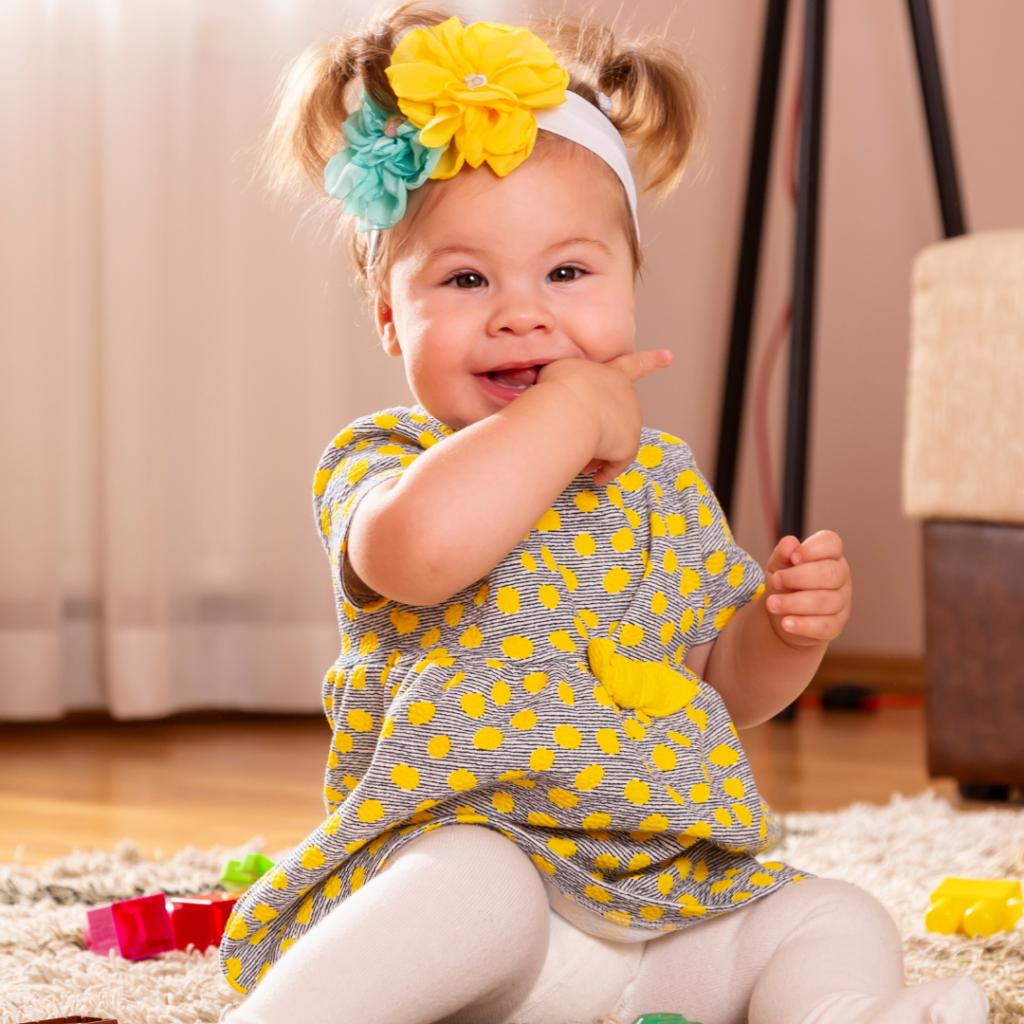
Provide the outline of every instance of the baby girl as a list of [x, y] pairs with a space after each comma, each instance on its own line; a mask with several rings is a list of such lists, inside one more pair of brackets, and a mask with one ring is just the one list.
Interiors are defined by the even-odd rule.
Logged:
[[987, 998], [965, 977], [903, 988], [900, 936], [882, 906], [851, 884], [808, 877], [761, 854], [779, 832], [759, 795], [736, 730], [766, 720], [800, 694], [849, 615], [852, 584], [839, 537], [829, 531], [780, 541], [764, 572], [737, 544], [688, 447], [675, 436], [642, 427], [635, 381], [672, 363], [667, 349], [635, 351], [633, 310], [641, 250], [628, 145], [647, 190], [664, 195], [678, 182], [692, 144], [697, 101], [687, 68], [665, 41], [619, 44], [606, 28], [555, 23], [539, 31], [458, 20], [424, 3], [409, 3], [299, 62], [287, 85], [273, 135], [279, 184], [312, 174], [341, 205], [386, 353], [402, 358], [417, 404], [357, 420], [333, 439], [314, 478], [316, 515], [332, 568], [343, 648], [324, 680], [324, 705], [333, 733], [326, 777], [327, 820], [238, 903], [221, 949], [227, 979], [250, 997], [229, 1019], [236, 1024], [561, 1023], [671, 1011], [708, 1024], [982, 1024]]

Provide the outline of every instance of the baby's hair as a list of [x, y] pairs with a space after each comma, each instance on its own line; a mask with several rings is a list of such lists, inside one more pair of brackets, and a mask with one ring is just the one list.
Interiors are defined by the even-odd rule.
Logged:
[[[695, 79], [679, 50], [659, 36], [620, 42], [611, 29], [592, 20], [552, 17], [530, 24], [530, 28], [547, 43], [570, 77], [568, 88], [596, 106], [600, 92], [612, 99], [610, 119], [634, 153], [642, 191], [661, 200], [677, 186], [693, 149], [699, 125], [698, 91]], [[311, 183], [323, 197], [323, 172], [328, 160], [343, 147], [341, 126], [357, 99], [356, 86], [360, 84], [384, 112], [399, 113], [397, 100], [385, 73], [396, 45], [408, 31], [442, 24], [452, 13], [430, 0], [409, 0], [372, 15], [364, 28], [308, 49], [285, 74], [279, 88], [279, 108], [268, 137], [263, 163], [272, 187], [285, 192], [303, 192]], [[399, 228], [408, 226], [431, 183], [410, 194], [409, 211], [398, 227], [382, 233], [373, 277], [385, 290], [389, 269], [404, 235]], [[359, 234], [355, 217], [344, 216], [340, 227], [365, 287], [369, 290], [366, 234]], [[625, 219], [631, 237], [635, 267], [640, 268], [640, 249], [628, 211]], [[550, 144], [546, 133], [540, 132], [537, 143]], [[341, 209], [337, 200], [327, 200], [335, 211]]]

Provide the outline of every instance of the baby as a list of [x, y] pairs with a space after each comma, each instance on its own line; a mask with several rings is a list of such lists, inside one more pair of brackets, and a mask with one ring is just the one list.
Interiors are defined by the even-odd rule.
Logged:
[[[986, 996], [965, 977], [903, 989], [900, 937], [881, 905], [851, 885], [807, 877], [776, 861], [754, 859], [779, 833], [758, 792], [736, 730], [765, 720], [800, 694], [850, 613], [851, 582], [840, 539], [831, 532], [781, 540], [764, 572], [734, 542], [723, 514], [682, 440], [642, 427], [634, 381], [672, 363], [669, 350], [634, 351], [633, 309], [640, 250], [628, 143], [650, 189], [664, 194], [678, 182], [693, 140], [696, 102], [687, 68], [664, 42], [618, 45], [607, 29], [554, 24], [539, 37], [520, 27], [460, 23], [425, 3], [407, 4], [297, 65], [275, 128], [279, 182], [310, 171], [343, 206], [386, 352], [403, 360], [417, 407], [390, 409], [347, 426], [329, 446], [314, 479], [316, 515], [332, 565], [343, 652], [324, 680], [324, 706], [334, 733], [326, 777], [327, 821], [244, 897], [228, 924], [221, 954], [229, 982], [252, 997], [229, 1017], [236, 1024], [557, 1023], [673, 1011], [707, 1024], [982, 1024]], [[357, 108], [349, 114], [350, 86], [362, 86]]]

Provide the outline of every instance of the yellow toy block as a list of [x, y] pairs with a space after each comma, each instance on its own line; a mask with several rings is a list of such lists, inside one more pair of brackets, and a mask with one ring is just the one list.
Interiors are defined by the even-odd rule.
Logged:
[[1022, 916], [1022, 885], [1015, 881], [988, 881], [968, 879], [946, 878], [931, 895], [931, 905], [925, 917], [925, 924], [928, 931], [950, 934], [959, 930], [972, 938], [979, 935], [987, 937], [1000, 930], [1009, 931]]

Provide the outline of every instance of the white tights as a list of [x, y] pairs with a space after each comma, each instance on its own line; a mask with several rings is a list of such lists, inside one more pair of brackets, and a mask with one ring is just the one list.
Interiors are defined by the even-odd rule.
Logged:
[[[559, 934], [570, 928], [578, 963], [590, 962], [591, 978], [549, 1000], [550, 977], [585, 978], [568, 960], [545, 964], [553, 931], [544, 887], [532, 863], [505, 837], [478, 826], [451, 826], [421, 836], [396, 855], [385, 870], [310, 930], [267, 975], [253, 995], [227, 1018], [230, 1024], [559, 1024], [570, 1019], [588, 1024], [610, 1012], [626, 1023], [643, 1013], [679, 1013], [702, 1024], [985, 1024], [989, 1002], [975, 982], [959, 977], [903, 988], [901, 940], [890, 917], [874, 899], [848, 883], [817, 879], [801, 882], [723, 916], [648, 942], [641, 952], [591, 937], [559, 923]], [[634, 965], [627, 973], [593, 967], [609, 957]], [[610, 980], [618, 994], [601, 993]]]

